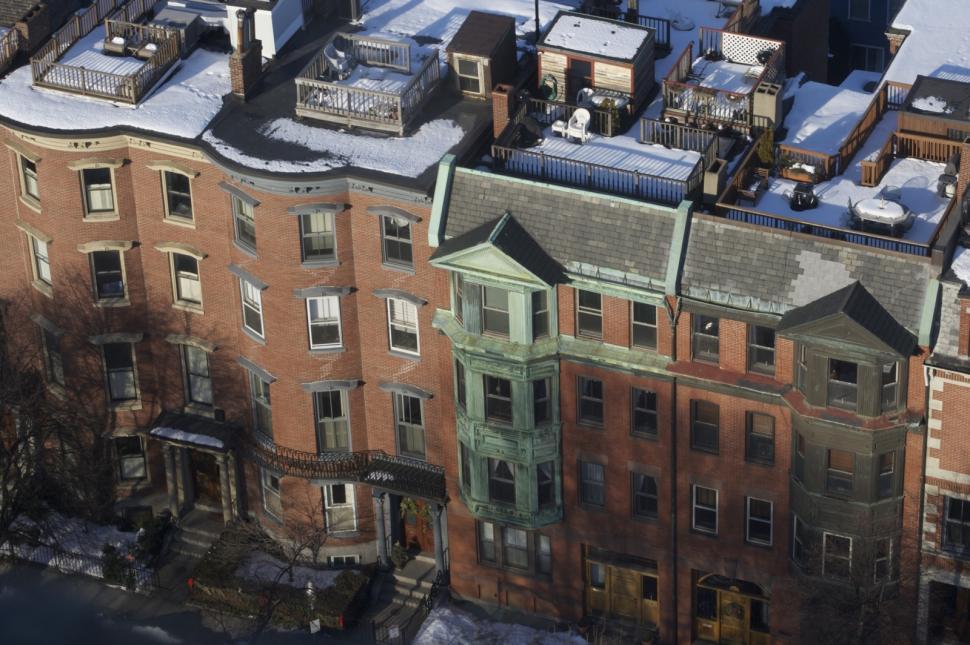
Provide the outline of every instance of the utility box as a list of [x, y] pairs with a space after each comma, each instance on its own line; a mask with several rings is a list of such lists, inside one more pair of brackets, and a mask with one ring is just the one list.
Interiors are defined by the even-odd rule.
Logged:
[[494, 85], [509, 82], [515, 74], [516, 64], [515, 20], [511, 17], [477, 11], [471, 11], [446, 49], [453, 84], [463, 95], [484, 100], [490, 99]]
[[776, 83], [762, 83], [756, 89], [754, 94], [752, 111], [754, 116], [768, 119], [774, 127], [778, 127], [782, 122], [783, 118], [782, 105], [783, 94], [781, 85]]

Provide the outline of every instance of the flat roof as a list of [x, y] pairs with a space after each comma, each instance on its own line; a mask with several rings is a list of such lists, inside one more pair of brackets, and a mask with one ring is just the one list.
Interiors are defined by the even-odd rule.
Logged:
[[819, 153], [832, 155], [836, 153], [848, 135], [856, 125], [872, 99], [874, 94], [810, 81], [791, 90], [789, 95], [794, 98], [792, 108], [784, 119], [784, 127], [788, 130], [785, 139], [777, 142]]
[[918, 75], [923, 75], [970, 82], [970, 50], [967, 46], [967, 26], [970, 22], [970, 3], [965, 0], [907, 0], [892, 22], [892, 28], [909, 32], [884, 74], [884, 79], [905, 84], [914, 84]]
[[919, 76], [912, 89], [908, 94], [904, 109], [908, 111], [961, 122], [970, 122], [970, 82], [966, 82], [923, 76]]
[[627, 61], [632, 60], [653, 34], [652, 30], [637, 25], [594, 16], [569, 12], [560, 13], [542, 40], [541, 45], [559, 48], [579, 53]]

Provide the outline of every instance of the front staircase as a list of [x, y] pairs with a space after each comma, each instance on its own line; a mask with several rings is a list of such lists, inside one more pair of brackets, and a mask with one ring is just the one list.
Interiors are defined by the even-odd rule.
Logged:
[[419, 554], [401, 570], [397, 570], [386, 580], [376, 601], [373, 605], [374, 611], [371, 620], [374, 627], [375, 642], [385, 642], [381, 636], [387, 634], [394, 626], [398, 627], [400, 633], [413, 636], [425, 616], [415, 613], [418, 607], [431, 591], [436, 575], [434, 558]]
[[224, 528], [224, 524], [221, 514], [194, 510], [184, 516], [179, 523], [171, 547], [171, 552], [199, 560], [204, 555], [221, 534]]

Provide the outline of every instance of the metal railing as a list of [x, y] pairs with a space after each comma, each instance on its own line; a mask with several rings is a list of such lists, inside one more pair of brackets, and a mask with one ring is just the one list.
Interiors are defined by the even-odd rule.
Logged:
[[590, 6], [586, 8], [577, 10], [594, 16], [634, 23], [644, 27], [653, 29], [655, 33], [655, 39], [654, 46], [655, 50], [671, 51], [671, 23], [669, 19], [651, 16], [639, 15], [634, 16], [631, 14], [606, 7]]
[[388, 621], [379, 621], [375, 620], [371, 622], [374, 645], [406, 645], [414, 640], [424, 621], [435, 606], [440, 596], [441, 589], [448, 584], [446, 571], [438, 571], [427, 594], [421, 598], [417, 605], [411, 613], [402, 618], [399, 614], [394, 614], [392, 619]]
[[[568, 122], [575, 112], [580, 106], [558, 101], [552, 101], [530, 97], [527, 101], [526, 113], [541, 124], [547, 126], [558, 120]], [[619, 134], [623, 129], [623, 118], [620, 110], [612, 110], [600, 108], [586, 108], [590, 113], [592, 117], [590, 125], [593, 133], [609, 137]]]
[[[0, 556], [57, 569], [63, 573], [83, 575], [102, 580], [108, 585], [114, 582], [105, 580], [103, 557], [71, 552], [49, 545], [14, 544], [9, 542], [0, 545]], [[155, 569], [132, 563], [123, 568], [123, 573], [128, 579], [123, 586], [138, 593], [150, 593], [160, 587], [159, 576]]]

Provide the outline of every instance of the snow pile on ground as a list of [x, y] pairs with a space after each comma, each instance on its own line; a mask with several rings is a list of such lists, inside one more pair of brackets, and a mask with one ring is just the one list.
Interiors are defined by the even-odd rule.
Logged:
[[236, 571], [236, 576], [247, 579], [270, 584], [276, 582], [298, 588], [306, 588], [307, 582], [312, 582], [314, 588], [319, 591], [333, 585], [341, 570], [324, 570], [296, 565], [292, 567], [292, 571], [286, 571], [289, 565], [262, 551], [255, 551], [242, 562]]
[[970, 3], [965, 0], [907, 0], [893, 21], [892, 28], [910, 31], [885, 73], [885, 80], [908, 84], [914, 84], [918, 74], [965, 82], [970, 82], [970, 39], [966, 37], [967, 27], [970, 22]]
[[[231, 91], [227, 55], [198, 49], [170, 76], [161, 81], [154, 92], [135, 106], [86, 97], [72, 93], [33, 87], [30, 65], [20, 66], [0, 82], [0, 116], [31, 126], [59, 130], [99, 129], [125, 126], [190, 139], [197, 137], [222, 107], [222, 97]], [[103, 39], [102, 30], [96, 29], [91, 33]]]
[[204, 134], [203, 139], [214, 147], [220, 155], [251, 168], [269, 170], [281, 173], [317, 173], [348, 166], [363, 168], [409, 177], [418, 177], [429, 167], [438, 162], [446, 152], [461, 141], [465, 131], [456, 123], [445, 118], [428, 122], [410, 136], [399, 137], [368, 136], [306, 125], [288, 118], [274, 120], [264, 126], [259, 133], [269, 138], [300, 146], [321, 155], [319, 159], [311, 161], [288, 161], [258, 158], [244, 153], [227, 144], [208, 131]]
[[522, 625], [494, 622], [477, 618], [451, 607], [442, 605], [432, 610], [425, 621], [413, 642], [414, 645], [438, 645], [444, 643], [467, 643], [517, 645], [521, 644], [538, 645], [586, 645], [586, 640], [575, 634], [546, 632]]
[[928, 96], [926, 97], [918, 97], [911, 102], [911, 107], [926, 112], [942, 114], [949, 114], [953, 112], [953, 107], [949, 105], [945, 98]]
[[970, 286], [970, 251], [966, 248], [962, 247], [958, 247], [955, 252], [951, 267], [954, 273], [965, 285]]
[[835, 154], [848, 135], [858, 122], [873, 98], [872, 94], [809, 81], [794, 90], [794, 103], [784, 122], [789, 134], [782, 143], [823, 154]]

